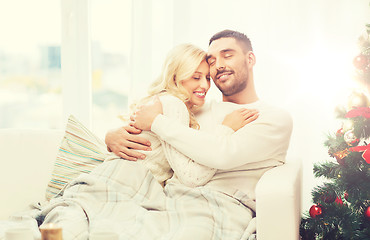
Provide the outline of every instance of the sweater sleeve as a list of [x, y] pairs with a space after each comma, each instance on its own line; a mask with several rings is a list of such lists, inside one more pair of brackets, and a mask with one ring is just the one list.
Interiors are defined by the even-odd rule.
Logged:
[[181, 126], [167, 117], [162, 115], [158, 115], [153, 122], [151, 130], [158, 135], [165, 141], [175, 147], [179, 151], [188, 156], [195, 161], [209, 167], [224, 170], [235, 168], [250, 163], [254, 163], [266, 160], [272, 159], [280, 154], [286, 153], [289, 143], [292, 127], [292, 121], [290, 116], [287, 112], [275, 110], [271, 112], [260, 112], [259, 118], [253, 122], [248, 124], [234, 133], [225, 136], [209, 132], [199, 131]]
[[[212, 178], [216, 171], [216, 170], [197, 163], [179, 151], [171, 145], [165, 141], [160, 138], [159, 139], [161, 142], [164, 153], [170, 165], [179, 181], [184, 184], [188, 186], [193, 187], [200, 186], [205, 184]], [[179, 99], [173, 96], [165, 95], [160, 98], [163, 108], [163, 114], [167, 117], [181, 126], [185, 128], [189, 128], [189, 114], [187, 109], [184, 103]], [[224, 129], [222, 131], [229, 131]]]

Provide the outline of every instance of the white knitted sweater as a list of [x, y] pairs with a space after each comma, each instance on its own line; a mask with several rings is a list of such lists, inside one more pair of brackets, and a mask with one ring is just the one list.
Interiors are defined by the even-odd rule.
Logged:
[[[181, 153], [175, 148], [160, 138], [157, 135], [150, 131], [143, 131], [140, 136], [145, 138], [151, 142], [152, 151], [142, 151], [148, 156], [143, 160], [138, 160], [149, 169], [157, 180], [162, 184], [167, 180], [171, 178], [184, 184], [191, 187], [200, 186], [206, 184], [213, 176], [216, 172], [216, 169], [207, 167], [201, 164], [196, 163], [188, 157]], [[168, 94], [159, 96], [162, 104], [163, 111], [163, 115], [176, 122], [183, 127], [189, 128], [189, 114], [186, 105], [178, 98]], [[230, 128], [220, 125], [217, 130], [221, 134], [230, 134], [235, 132]], [[182, 137], [180, 134], [178, 138]]]

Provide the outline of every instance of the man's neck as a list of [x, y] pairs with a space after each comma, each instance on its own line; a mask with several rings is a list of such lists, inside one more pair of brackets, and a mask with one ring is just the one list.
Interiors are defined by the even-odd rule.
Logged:
[[252, 91], [248, 92], [244, 91], [230, 96], [224, 96], [223, 94], [223, 101], [226, 102], [230, 102], [238, 104], [249, 104], [258, 101], [259, 99], [255, 91]]

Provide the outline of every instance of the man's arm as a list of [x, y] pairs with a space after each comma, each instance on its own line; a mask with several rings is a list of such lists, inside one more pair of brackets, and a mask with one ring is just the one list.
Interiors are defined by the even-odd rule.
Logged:
[[110, 130], [105, 137], [105, 142], [107, 146], [109, 152], [113, 152], [120, 157], [128, 160], [135, 161], [138, 159], [144, 159], [145, 155], [134, 150], [134, 149], [139, 150], [144, 150], [149, 151], [151, 150], [150, 146], [150, 142], [144, 138], [136, 135], [142, 132], [138, 129], [132, 126], [125, 126], [117, 129]]
[[290, 115], [284, 112], [265, 117], [262, 112], [258, 119], [242, 128], [229, 136], [218, 136], [212, 133], [182, 127], [174, 121], [162, 115], [158, 115], [153, 122], [151, 129], [154, 133], [158, 134], [161, 138], [195, 161], [206, 166], [219, 169], [230, 169], [244, 165], [244, 164], [268, 160], [274, 157], [278, 157], [279, 154], [286, 153], [292, 129], [292, 121]]
[[[113, 152], [118, 156], [128, 160], [136, 161], [138, 159], [145, 159], [145, 155], [136, 151], [137, 150], [151, 151], [150, 147], [151, 143], [146, 139], [137, 135], [143, 130], [150, 130], [150, 127], [155, 117], [163, 112], [162, 105], [157, 95], [150, 103], [144, 105], [152, 110], [148, 112], [146, 111], [138, 111], [143, 106], [138, 106], [137, 110], [134, 114], [130, 116], [131, 121], [129, 126], [125, 126], [120, 128], [111, 130], [106, 134], [105, 141], [107, 145], [108, 151]], [[141, 119], [142, 118], [146, 120], [143, 121], [139, 121], [143, 124], [135, 125], [135, 118]], [[146, 119], [150, 118], [150, 122]]]

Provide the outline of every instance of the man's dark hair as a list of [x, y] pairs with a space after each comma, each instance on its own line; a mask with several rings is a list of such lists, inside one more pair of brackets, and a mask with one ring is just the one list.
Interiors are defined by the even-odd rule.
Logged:
[[222, 31], [217, 33], [213, 35], [209, 41], [209, 45], [211, 45], [212, 42], [221, 38], [233, 38], [242, 44], [242, 45], [246, 51], [253, 51], [253, 50], [250, 39], [244, 34], [240, 32], [231, 30], [224, 30]]

